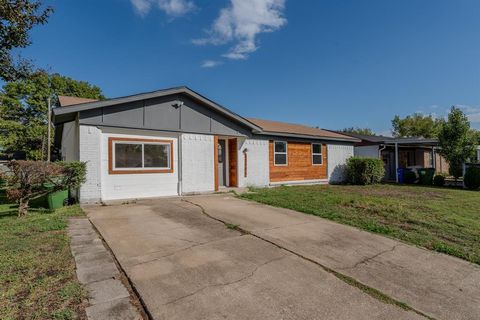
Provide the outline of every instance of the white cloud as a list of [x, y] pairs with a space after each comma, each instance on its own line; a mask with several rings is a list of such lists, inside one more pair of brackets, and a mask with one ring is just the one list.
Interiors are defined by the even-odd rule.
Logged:
[[211, 28], [207, 31], [208, 37], [193, 40], [193, 43], [200, 45], [212, 44], [213, 45], [219, 45], [236, 42], [224, 56], [225, 58], [238, 60], [246, 58], [258, 49], [257, 36], [262, 33], [271, 32], [275, 31], [284, 26], [287, 22], [283, 15], [285, 7], [285, 0], [230, 0], [230, 5], [220, 11], [218, 18], [215, 20]]
[[222, 62], [221, 61], [209, 60], [205, 60], [201, 65], [202, 68], [212, 68], [222, 64]]
[[155, 6], [159, 9], [163, 11], [168, 15], [174, 17], [181, 16], [195, 9], [195, 6], [193, 2], [189, 0], [130, 0], [130, 1], [137, 12], [141, 15], [145, 15]]

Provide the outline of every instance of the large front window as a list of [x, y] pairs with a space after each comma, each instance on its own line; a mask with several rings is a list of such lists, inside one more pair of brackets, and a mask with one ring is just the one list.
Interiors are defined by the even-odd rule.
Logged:
[[120, 173], [149, 173], [172, 172], [172, 154], [173, 145], [172, 141], [166, 140], [142, 140], [123, 138], [109, 138], [109, 171], [111, 174]]
[[274, 165], [277, 166], [283, 166], [287, 165], [288, 161], [288, 154], [287, 147], [288, 149], [287, 142], [283, 141], [275, 141], [274, 144]]

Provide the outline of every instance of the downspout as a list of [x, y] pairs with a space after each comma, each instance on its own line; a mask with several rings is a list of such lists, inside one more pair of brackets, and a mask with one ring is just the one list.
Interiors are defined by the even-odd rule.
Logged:
[[379, 152], [378, 158], [381, 159], [381, 152], [386, 149], [386, 145], [382, 145], [384, 146], [380, 148], [379, 149], [378, 153]]
[[178, 144], [178, 169], [178, 189], [177, 191], [179, 196], [181, 196], [183, 192], [182, 183], [182, 162], [183, 164], [182, 157], [182, 148], [183, 138], [183, 134], [181, 134], [179, 135]]

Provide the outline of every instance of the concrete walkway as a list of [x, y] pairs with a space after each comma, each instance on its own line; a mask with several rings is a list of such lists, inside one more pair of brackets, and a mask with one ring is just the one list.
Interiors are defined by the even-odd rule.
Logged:
[[138, 311], [133, 305], [130, 300], [130, 294], [120, 280], [120, 274], [111, 255], [106, 249], [101, 240], [88, 219], [84, 218], [75, 218], [69, 220], [68, 232], [70, 239], [71, 250], [75, 260], [77, 276], [80, 282], [87, 287], [89, 295], [89, 307], [86, 308], [86, 313], [89, 320], [139, 320], [143, 319]]
[[[425, 319], [417, 313], [405, 310], [396, 305], [384, 302], [345, 282], [316, 264], [258, 238], [229, 228], [204, 214], [198, 206], [177, 198], [158, 200], [142, 201], [135, 204], [88, 207], [84, 208], [92, 222], [96, 226], [122, 266], [153, 319], [257, 319], [261, 320], [294, 319], [343, 319]], [[188, 197], [189, 200], [210, 201], [207, 197]]]
[[478, 266], [450, 256], [426, 250], [316, 217], [285, 209], [277, 208], [242, 200], [226, 195], [188, 197], [187, 200], [200, 206], [210, 215], [227, 223], [235, 224], [257, 236], [319, 263], [326, 267], [353, 278], [366, 285], [376, 289], [436, 319], [480, 319], [480, 270]]

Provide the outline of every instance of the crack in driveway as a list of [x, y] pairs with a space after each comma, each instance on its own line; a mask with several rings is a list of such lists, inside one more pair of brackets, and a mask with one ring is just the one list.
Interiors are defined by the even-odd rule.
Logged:
[[[229, 240], [235, 238], [235, 237], [230, 237], [232, 238], [225, 238], [213, 240], [202, 242], [198, 242], [195, 244], [186, 247], [167, 254], [151, 259], [147, 261], [143, 261], [135, 264], [133, 264], [129, 267], [133, 267], [148, 263], [155, 261], [160, 260], [164, 258], [169, 257], [181, 252], [185, 251], [201, 246], [213, 243], [218, 242]], [[154, 251], [148, 254], [147, 255], [151, 255], [164, 251], [162, 250], [157, 250], [159, 251]], [[139, 258], [146, 255], [139, 255], [141, 256], [136, 256], [132, 258]], [[242, 234], [237, 236], [235, 236], [240, 237], [244, 235]]]
[[286, 258], [286, 256], [281, 256], [283, 257], [279, 257], [266, 261], [266, 262], [256, 266], [251, 272], [244, 276], [236, 280], [224, 283], [212, 284], [208, 285], [196, 290], [193, 292], [177, 298], [163, 304], [164, 306], [176, 303], [182, 300], [197, 294], [209, 288], [215, 287], [219, 287], [228, 286], [234, 284], [239, 283], [248, 279], [254, 276], [257, 271], [262, 267], [267, 265], [273, 262]]
[[357, 268], [359, 265], [366, 264], [371, 261], [386, 253], [392, 252], [397, 248], [403, 245], [399, 244], [396, 244], [391, 248], [377, 253], [369, 257], [366, 257], [362, 259], [350, 267], [338, 268], [340, 270], [348, 270]]

